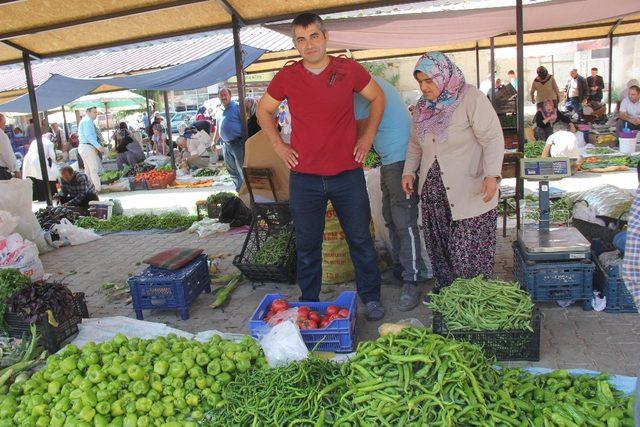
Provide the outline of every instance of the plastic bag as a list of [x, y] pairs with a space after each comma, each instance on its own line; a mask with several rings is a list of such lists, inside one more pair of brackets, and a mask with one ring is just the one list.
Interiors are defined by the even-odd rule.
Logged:
[[424, 324], [419, 320], [415, 318], [411, 318], [407, 319], [403, 319], [393, 323], [384, 323], [378, 328], [378, 332], [380, 336], [385, 336], [389, 334], [395, 334], [401, 331], [402, 329], [410, 327], [415, 328], [425, 328]]
[[10, 213], [6, 211], [0, 210], [0, 236], [8, 236], [13, 233], [19, 221], [19, 218], [10, 214]]
[[90, 242], [102, 238], [100, 236], [91, 230], [89, 230], [75, 226], [67, 218], [63, 218], [60, 223], [54, 226], [53, 230], [57, 232], [62, 240], [67, 240], [72, 245], [78, 245]]
[[200, 239], [201, 238], [228, 231], [230, 230], [229, 224], [224, 224], [220, 223], [216, 220], [209, 218], [205, 218], [199, 221], [194, 222], [188, 230], [191, 233], [197, 233]]
[[157, 155], [155, 156], [151, 156], [146, 158], [144, 162], [145, 163], [155, 167], [160, 167], [164, 166], [170, 162], [170, 157], [168, 156], [161, 155]]
[[270, 367], [275, 367], [285, 365], [291, 362], [305, 359], [309, 352], [303, 340], [299, 329], [291, 319], [280, 323], [269, 330], [260, 340], [260, 344], [265, 354], [266, 359]]
[[626, 215], [629, 211], [633, 200], [633, 195], [623, 189], [610, 185], [604, 185], [579, 193], [566, 196], [575, 201], [582, 200], [586, 202], [590, 208], [594, 210], [596, 215], [600, 216], [604, 216], [615, 219], [625, 219]]
[[18, 233], [14, 233], [6, 237], [0, 237], [0, 268], [15, 268], [35, 282], [43, 279], [44, 275], [44, 268], [38, 256], [38, 249], [34, 243], [23, 239]]
[[23, 180], [14, 178], [10, 180], [0, 181], [0, 210], [4, 210], [10, 214], [19, 218], [19, 222], [13, 231], [19, 234], [24, 239], [35, 243], [40, 253], [44, 253], [52, 250], [45, 240], [44, 233], [32, 210], [32, 183], [30, 179]]

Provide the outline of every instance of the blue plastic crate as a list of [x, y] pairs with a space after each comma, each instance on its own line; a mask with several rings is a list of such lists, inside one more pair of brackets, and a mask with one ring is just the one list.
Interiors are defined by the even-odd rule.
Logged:
[[[288, 302], [291, 307], [307, 306], [323, 315], [330, 304], [349, 309], [349, 318], [343, 319], [334, 319], [326, 329], [300, 330], [302, 337], [308, 349], [315, 349], [319, 351], [346, 353], [353, 351], [355, 347], [356, 329], [356, 292], [352, 291], [341, 292], [336, 300], [323, 302]], [[267, 323], [263, 320], [267, 313], [271, 304], [274, 300], [283, 298], [282, 294], [267, 294], [254, 312], [249, 323], [250, 335], [255, 338], [259, 338], [260, 331], [267, 327]]]
[[131, 277], [128, 281], [130, 288], [133, 306], [138, 320], [143, 320], [142, 309], [179, 309], [182, 320], [188, 320], [188, 309], [194, 301], [203, 291], [207, 293], [211, 293], [211, 283], [208, 268], [206, 254], [202, 254], [189, 264], [177, 270], [169, 270], [150, 266], [139, 275]]
[[530, 294], [534, 302], [566, 300], [590, 300], [593, 296], [593, 282], [595, 267], [594, 263], [589, 260], [553, 262], [538, 262], [526, 261], [517, 242], [514, 242], [513, 247], [514, 256], [513, 273], [516, 279]]
[[613, 265], [605, 268], [598, 260], [596, 263], [596, 287], [600, 290], [606, 298], [606, 312], [619, 313], [637, 313], [638, 311], [633, 298], [627, 288], [620, 272], [619, 266]]

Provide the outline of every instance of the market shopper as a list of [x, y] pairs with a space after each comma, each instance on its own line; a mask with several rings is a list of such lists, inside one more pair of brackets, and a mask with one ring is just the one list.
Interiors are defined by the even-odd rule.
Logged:
[[[422, 219], [426, 245], [438, 287], [447, 286], [459, 277], [470, 278], [480, 275], [489, 277], [493, 274], [496, 243], [496, 227], [498, 191], [504, 152], [504, 140], [499, 120], [488, 99], [478, 89], [466, 83], [461, 70], [446, 56], [438, 52], [423, 54], [415, 67], [414, 76], [423, 95], [418, 102], [413, 115], [414, 128], [407, 152], [402, 182], [405, 193], [411, 196], [417, 191], [421, 192]], [[420, 170], [419, 183], [416, 187], [416, 173]]]
[[178, 147], [183, 150], [182, 156], [183, 162], [183, 167], [187, 167], [193, 169], [208, 167], [210, 163], [210, 159], [207, 153], [208, 142], [210, 144], [210, 138], [207, 133], [203, 131], [199, 131], [198, 134], [190, 135], [189, 139], [183, 136], [178, 138], [177, 143]]
[[578, 70], [574, 68], [570, 70], [570, 75], [565, 88], [566, 98], [565, 107], [565, 111], [576, 112], [580, 120], [582, 117], [582, 103], [589, 95], [589, 90], [587, 82], [585, 78], [578, 74]]
[[256, 112], [257, 112], [258, 100], [251, 97], [245, 98], [245, 108], [247, 123], [248, 137], [251, 137], [261, 130], [260, 126], [258, 122]]
[[23, 178], [30, 178], [33, 184], [33, 201], [47, 201], [47, 191], [46, 186], [49, 186], [51, 194], [55, 194], [56, 190], [56, 178], [58, 174], [56, 164], [56, 155], [54, 145], [52, 141], [53, 134], [49, 133], [42, 134], [42, 141], [44, 152], [48, 178], [48, 183], [43, 180], [37, 141], [35, 140], [31, 142], [28, 150], [23, 160], [22, 169], [22, 174]]
[[11, 142], [9, 138], [4, 131], [6, 124], [6, 117], [0, 113], [0, 180], [8, 180], [14, 177], [19, 177], [20, 175], [17, 167], [17, 163]]
[[86, 174], [78, 171], [74, 171], [72, 167], [68, 166], [64, 166], [60, 171], [61, 181], [61, 191], [56, 196], [62, 205], [67, 206], [75, 206], [87, 208], [90, 201], [98, 201], [99, 197], [91, 181]]
[[628, 88], [628, 96], [621, 101], [619, 112], [619, 118], [617, 124], [617, 130], [620, 131], [626, 128], [632, 130], [640, 130], [640, 86], [635, 85]]
[[116, 166], [118, 170], [122, 169], [125, 164], [131, 167], [140, 162], [144, 161], [145, 155], [140, 144], [136, 141], [134, 139], [125, 122], [120, 122], [118, 131], [114, 133], [114, 138], [116, 145], [116, 151], [118, 152], [118, 156], [116, 160]]
[[80, 122], [78, 129], [79, 144], [77, 153], [81, 156], [85, 172], [98, 192], [102, 189], [99, 175], [101, 168], [101, 160], [99, 155], [105, 152], [104, 147], [100, 145], [94, 122], [98, 113], [96, 107], [91, 107], [86, 110], [86, 114]]
[[[240, 190], [243, 179], [242, 167], [244, 159], [244, 142], [242, 136], [242, 121], [239, 103], [233, 101], [231, 91], [225, 87], [221, 87], [218, 94], [222, 107], [217, 118], [217, 123], [216, 130], [212, 144], [216, 144], [220, 138], [223, 142], [223, 154], [226, 167], [230, 174], [235, 186], [236, 191]], [[216, 148], [212, 146], [212, 152]]]
[[[377, 265], [377, 255], [369, 229], [371, 219], [370, 208], [362, 164], [371, 146], [384, 109], [384, 94], [378, 85], [360, 64], [350, 59], [331, 57], [326, 54], [328, 35], [321, 18], [317, 14], [305, 13], [295, 18], [292, 25], [293, 41], [303, 59], [285, 67], [276, 74], [258, 105], [258, 120], [277, 153], [291, 169], [290, 182], [290, 205], [295, 224], [297, 255], [297, 277], [303, 301], [318, 301], [322, 282], [322, 242], [327, 201], [331, 201], [344, 231], [355, 270], [357, 291], [365, 307], [365, 315], [368, 320], [380, 320], [386, 312], [380, 302], [380, 272]], [[291, 145], [286, 144], [278, 131], [273, 117], [283, 99], [288, 99], [292, 128]], [[358, 138], [356, 126], [353, 97], [354, 92], [359, 93], [370, 102], [368, 125]]]
[[153, 147], [156, 154], [160, 155], [169, 156], [169, 147], [166, 143], [166, 130], [162, 123], [163, 119], [159, 114], [154, 115], [154, 120], [150, 128], [150, 137], [153, 143]]
[[543, 104], [541, 108], [539, 108], [534, 117], [534, 125], [535, 123], [534, 133], [537, 140], [547, 140], [553, 133], [553, 127], [556, 123], [561, 122], [567, 124], [572, 132], [575, 132], [575, 126], [571, 123], [571, 119], [566, 115], [559, 111], [554, 105], [553, 100], [547, 99]]
[[[409, 140], [412, 124], [411, 117], [399, 93], [392, 84], [379, 77], [373, 77], [384, 92], [385, 100], [385, 109], [373, 143], [374, 148], [380, 157], [382, 165], [380, 169], [380, 182], [382, 193], [382, 212], [392, 245], [391, 256], [394, 263], [394, 275], [402, 279], [403, 287], [397, 307], [402, 311], [412, 310], [420, 301], [420, 291], [418, 285], [421, 261], [419, 230], [417, 225], [418, 213], [418, 198], [416, 194], [406, 198], [402, 188], [402, 175], [404, 167], [406, 150]], [[358, 93], [355, 97], [355, 115], [360, 136], [368, 127], [369, 102]]]
[[603, 91], [605, 86], [602, 76], [598, 75], [598, 68], [594, 67], [591, 70], [591, 75], [587, 79], [587, 83], [589, 91], [588, 101], [594, 101], [598, 102], [602, 101], [603, 95]]
[[553, 75], [549, 74], [547, 69], [543, 66], [539, 66], [536, 71], [537, 75], [531, 87], [530, 94], [532, 103], [536, 104], [538, 109], [542, 108], [542, 104], [545, 100], [550, 99], [554, 102], [554, 105], [557, 109], [560, 99], [560, 92]]

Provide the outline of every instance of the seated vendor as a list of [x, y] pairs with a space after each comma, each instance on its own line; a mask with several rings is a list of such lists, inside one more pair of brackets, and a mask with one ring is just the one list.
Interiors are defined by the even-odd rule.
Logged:
[[534, 117], [535, 128], [534, 129], [535, 136], [537, 140], [547, 140], [554, 132], [553, 128], [556, 123], [564, 123], [568, 125], [570, 131], [575, 132], [575, 127], [571, 122], [570, 117], [564, 114], [555, 107], [554, 103], [550, 98], [544, 101]]
[[65, 166], [60, 170], [61, 180], [61, 191], [56, 195], [62, 205], [67, 206], [75, 206], [88, 208], [90, 201], [98, 201], [99, 199], [94, 186], [87, 176], [82, 172], [76, 171], [70, 166]]
[[575, 173], [576, 168], [583, 162], [580, 150], [578, 148], [576, 136], [574, 132], [567, 131], [564, 125], [559, 123], [554, 126], [554, 133], [546, 140], [546, 144], [540, 157], [568, 158], [574, 160], [576, 163], [572, 162], [572, 169]]
[[632, 130], [640, 130], [640, 86], [634, 85], [628, 88], [628, 95], [621, 103], [619, 113], [619, 117], [617, 125], [617, 130], [620, 131], [626, 128]]
[[587, 123], [591, 123], [599, 120], [605, 118], [606, 109], [606, 105], [595, 100], [583, 100], [583, 118]]
[[208, 134], [204, 131], [199, 131], [198, 133], [194, 134], [189, 138], [185, 138], [184, 136], [179, 137], [177, 141], [178, 147], [183, 150], [182, 159], [182, 167], [189, 167], [190, 169], [203, 168], [209, 166], [210, 160], [209, 156], [207, 154], [207, 148], [210, 143], [210, 137], [208, 138]]

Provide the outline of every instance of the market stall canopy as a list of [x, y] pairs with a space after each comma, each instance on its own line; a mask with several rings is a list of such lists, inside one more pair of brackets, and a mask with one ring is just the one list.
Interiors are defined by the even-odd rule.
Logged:
[[294, 0], [281, 1], [261, 0], [105, 0], [94, 2], [83, 0], [25, 0], [0, 3], [0, 64], [16, 63], [22, 61], [22, 51], [26, 51], [38, 58], [48, 58], [133, 43], [189, 34], [194, 34], [232, 27], [232, 13], [245, 25], [259, 24], [291, 18], [302, 12], [328, 13], [369, 7], [412, 2], [405, 0]]
[[[419, 55], [428, 50], [451, 52], [475, 49], [477, 41], [479, 48], [489, 48], [489, 37], [493, 36], [496, 47], [515, 46], [515, 6], [494, 8], [391, 15], [381, 15], [325, 20], [325, 26], [329, 32], [329, 46], [334, 54], [342, 53], [349, 48], [356, 60], [369, 60]], [[640, 0], [620, 0], [613, 2], [604, 2], [600, 0], [566, 0], [524, 5], [524, 45], [604, 38], [611, 32], [615, 36], [640, 34]], [[266, 54], [246, 70], [250, 73], [268, 71], [281, 68], [288, 60], [299, 58], [296, 50], [289, 50]], [[290, 35], [290, 23], [265, 25], [270, 29]]]
[[[102, 87], [155, 90], [189, 90], [209, 86], [226, 80], [235, 74], [235, 63], [233, 47], [228, 47], [200, 59], [154, 72], [136, 75], [110, 78], [80, 79], [59, 75], [54, 75], [35, 90], [39, 109], [43, 111], [58, 107], [90, 93]], [[28, 95], [25, 94], [11, 101], [0, 105], [0, 111], [16, 113], [31, 113]], [[242, 44], [245, 65], [251, 64], [266, 51]]]

